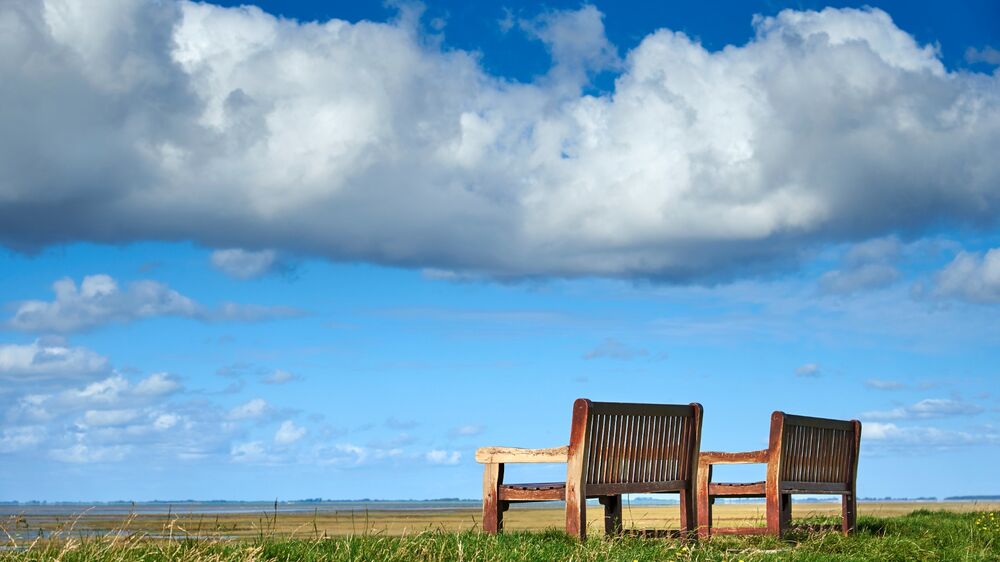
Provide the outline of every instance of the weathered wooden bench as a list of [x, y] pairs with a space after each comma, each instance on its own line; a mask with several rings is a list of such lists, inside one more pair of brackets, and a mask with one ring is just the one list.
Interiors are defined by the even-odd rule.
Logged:
[[[791, 523], [791, 494], [832, 494], [842, 496], [842, 531], [846, 534], [854, 531], [856, 523], [856, 480], [861, 429], [861, 422], [790, 415], [777, 411], [772, 414], [768, 449], [741, 453], [702, 452], [699, 457], [698, 474], [698, 537], [708, 538], [711, 534], [771, 534], [781, 536]], [[711, 528], [712, 506], [716, 497], [747, 498], [766, 498], [766, 527]], [[767, 463], [766, 481], [751, 483], [716, 483], [711, 481], [713, 464]]]
[[[586, 537], [586, 498], [598, 498], [605, 509], [605, 532], [612, 534], [622, 532], [621, 494], [674, 492], [680, 494], [681, 534], [693, 533], [695, 529], [695, 472], [699, 449], [702, 418], [701, 404], [667, 405], [595, 402], [579, 398], [574, 403], [569, 445], [550, 449], [526, 449], [495, 447], [480, 448], [476, 453], [476, 460], [484, 464], [483, 493], [483, 530], [491, 534], [502, 530], [504, 513], [511, 503], [560, 500], [565, 500], [566, 532], [581, 539]], [[514, 484], [504, 483], [504, 464], [533, 462], [567, 463], [566, 482]]]

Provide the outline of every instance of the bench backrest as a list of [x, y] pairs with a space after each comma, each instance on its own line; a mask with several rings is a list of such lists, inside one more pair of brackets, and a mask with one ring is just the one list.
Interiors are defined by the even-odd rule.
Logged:
[[623, 484], [656, 483], [685, 480], [692, 481], [696, 470], [701, 427], [702, 409], [701, 404], [673, 405], [596, 402], [580, 399], [574, 405], [573, 429], [570, 444], [570, 458], [577, 452], [580, 457], [581, 481], [586, 484]]
[[783, 482], [820, 483], [837, 483], [850, 487], [855, 483], [860, 439], [861, 425], [856, 419], [851, 421], [790, 415], [775, 411], [772, 416], [771, 439], [771, 449], [778, 477]]

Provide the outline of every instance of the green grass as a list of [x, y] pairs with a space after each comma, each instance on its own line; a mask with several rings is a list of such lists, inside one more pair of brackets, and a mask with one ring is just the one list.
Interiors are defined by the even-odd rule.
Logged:
[[[860, 517], [858, 533], [848, 538], [833, 532], [794, 531], [785, 541], [769, 537], [720, 537], [700, 543], [684, 543], [675, 539], [653, 539], [626, 536], [612, 539], [593, 537], [581, 544], [556, 531], [537, 533], [509, 533], [491, 537], [475, 532], [452, 533], [432, 532], [402, 537], [371, 535], [333, 538], [293, 539], [263, 536], [250, 540], [198, 540], [164, 541], [134, 536], [114, 538], [74, 538], [35, 544], [26, 550], [0, 552], [0, 560], [122, 561], [299, 561], [381, 560], [390, 561], [428, 560], [499, 561], [557, 560], [724, 560], [728, 561], [775, 560], [827, 561], [832, 560], [957, 560], [1000, 560], [1000, 513], [954, 513], [939, 511], [917, 511], [905, 516], [888, 518]], [[832, 522], [815, 520], [816, 524]]]

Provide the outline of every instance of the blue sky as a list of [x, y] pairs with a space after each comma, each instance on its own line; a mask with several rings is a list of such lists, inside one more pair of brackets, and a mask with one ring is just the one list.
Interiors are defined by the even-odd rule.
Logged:
[[[1000, 137], [1000, 14], [995, 3], [929, 4], [726, 3], [650, 6], [634, 3], [261, 3], [259, 8], [168, 2], [9, 2], [0, 7], [0, 78], [0, 353], [0, 500], [394, 498], [478, 497], [481, 472], [472, 455], [479, 445], [552, 446], [566, 443], [572, 399], [700, 403], [706, 407], [703, 450], [747, 450], [763, 447], [771, 410], [864, 421], [860, 487], [861, 496], [997, 494], [992, 469], [1000, 460], [1000, 336], [994, 326], [1000, 302], [1000, 167], [994, 154]], [[560, 479], [560, 466], [513, 468], [510, 477]]]

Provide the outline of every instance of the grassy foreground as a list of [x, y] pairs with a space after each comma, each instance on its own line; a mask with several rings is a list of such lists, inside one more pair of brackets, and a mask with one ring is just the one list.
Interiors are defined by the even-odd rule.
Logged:
[[[251, 539], [192, 539], [172, 540], [152, 539], [140, 533], [92, 538], [78, 537], [31, 543], [14, 550], [0, 551], [0, 560], [125, 561], [157, 561], [180, 560], [211, 561], [375, 560], [398, 561], [420, 560], [509, 561], [546, 560], [744, 560], [1000, 560], [1000, 512], [956, 513], [921, 510], [901, 517], [860, 517], [858, 533], [848, 538], [836, 533], [797, 531], [783, 541], [768, 537], [720, 537], [701, 543], [686, 544], [676, 539], [655, 539], [626, 536], [612, 539], [593, 537], [581, 545], [559, 532], [513, 532], [494, 537], [471, 531], [457, 533], [434, 531], [408, 536], [369, 534], [333, 538], [293, 539], [262, 535]], [[818, 519], [815, 524], [832, 522]]]

